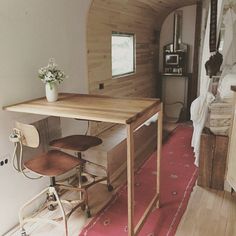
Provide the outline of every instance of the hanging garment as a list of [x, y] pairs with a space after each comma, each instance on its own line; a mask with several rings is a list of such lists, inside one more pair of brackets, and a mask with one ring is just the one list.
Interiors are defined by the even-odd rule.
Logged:
[[216, 76], [219, 71], [223, 61], [223, 57], [221, 53], [219, 53], [218, 48], [219, 47], [217, 33], [217, 20], [218, 4], [218, 0], [211, 0], [211, 5], [210, 24], [210, 30], [209, 43], [209, 47], [211, 55], [209, 59], [205, 64], [206, 74], [211, 78], [212, 76]]
[[210, 59], [206, 62], [205, 66], [207, 75], [211, 78], [212, 76], [216, 76], [219, 71], [223, 61], [223, 56], [217, 51], [214, 55], [210, 56]]
[[195, 165], [198, 166], [199, 162], [200, 144], [201, 134], [205, 124], [207, 117], [208, 113], [208, 109], [209, 105], [213, 102], [215, 98], [213, 94], [209, 92], [208, 92], [204, 95], [202, 95], [200, 96], [192, 102], [190, 112], [191, 110], [191, 120], [193, 121], [193, 125], [194, 129], [192, 139], [191, 145], [194, 149], [195, 157]]

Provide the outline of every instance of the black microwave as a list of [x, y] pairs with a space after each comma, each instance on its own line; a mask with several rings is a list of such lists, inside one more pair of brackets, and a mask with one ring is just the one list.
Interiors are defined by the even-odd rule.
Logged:
[[164, 73], [173, 74], [185, 74], [187, 71], [187, 56], [186, 52], [182, 51], [178, 51], [176, 52], [164, 52]]
[[169, 54], [165, 54], [165, 65], [168, 66], [168, 65], [172, 66], [176, 66], [180, 65], [180, 55], [176, 53], [167, 53]]

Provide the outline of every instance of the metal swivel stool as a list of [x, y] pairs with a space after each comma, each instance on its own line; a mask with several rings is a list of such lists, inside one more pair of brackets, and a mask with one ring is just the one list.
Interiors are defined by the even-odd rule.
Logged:
[[[64, 224], [65, 235], [68, 236], [68, 232], [67, 221], [70, 215], [79, 207], [87, 210], [87, 214], [90, 215], [88, 204], [87, 192], [83, 189], [67, 185], [56, 184], [55, 178], [69, 171], [82, 165], [83, 161], [73, 156], [58, 150], [52, 150], [38, 155], [29, 160], [24, 162], [22, 152], [24, 145], [33, 148], [37, 148], [39, 145], [39, 134], [37, 130], [34, 126], [17, 122], [16, 125], [17, 128], [13, 129], [13, 132], [10, 136], [10, 140], [15, 143], [15, 148], [13, 158], [14, 168], [30, 179], [37, 179], [41, 177], [50, 177], [50, 186], [46, 188], [33, 198], [22, 206], [19, 212], [19, 217], [21, 232], [21, 236], [27, 236], [24, 226], [27, 222], [44, 222], [61, 225], [59, 220], [63, 220]], [[55, 207], [59, 207], [62, 217], [55, 219], [45, 219], [37, 217], [31, 217], [25, 218], [23, 215], [23, 210], [29, 205], [42, 195], [46, 195], [46, 203], [48, 210], [54, 210]], [[77, 200], [63, 200], [60, 198], [61, 192], [59, 191], [64, 191], [69, 190], [79, 192], [81, 199]], [[66, 214], [64, 209], [63, 204], [67, 204], [71, 207], [70, 212]], [[27, 171], [36, 174], [38, 177], [33, 177], [28, 175]], [[16, 161], [17, 157], [16, 153], [19, 148], [20, 155], [18, 161]]]
[[[82, 177], [83, 177], [81, 173], [86, 172], [84, 167], [86, 163], [87, 162], [91, 164], [91, 163], [99, 168], [102, 168], [107, 172], [105, 168], [92, 162], [92, 159], [89, 161], [82, 159], [82, 157], [81, 153], [87, 150], [92, 147], [99, 145], [103, 142], [100, 138], [94, 136], [84, 135], [72, 135], [66, 137], [54, 140], [50, 142], [50, 146], [54, 148], [70, 151], [73, 151], [77, 153], [78, 159], [83, 161], [84, 165], [79, 167], [81, 167], [78, 172], [79, 178], [79, 183], [81, 188], [81, 183], [84, 182]], [[96, 176], [90, 173], [86, 173], [89, 175], [93, 177], [94, 181], [90, 183], [83, 186], [84, 190], [99, 182], [106, 181], [107, 181], [107, 185], [108, 191], [112, 191], [113, 189], [112, 184], [111, 186], [109, 176], [107, 173], [106, 177], [98, 178], [100, 179], [95, 180]]]

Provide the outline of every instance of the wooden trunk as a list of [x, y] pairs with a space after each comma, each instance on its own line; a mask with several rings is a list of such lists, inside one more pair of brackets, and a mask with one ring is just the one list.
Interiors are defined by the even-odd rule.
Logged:
[[198, 185], [203, 187], [207, 187], [219, 190], [224, 190], [225, 171], [226, 165], [227, 154], [228, 144], [228, 136], [223, 136], [215, 135], [206, 130], [204, 130], [201, 136], [200, 153], [199, 170]]
[[232, 103], [218, 102], [213, 102], [209, 107], [209, 128], [213, 134], [217, 135], [229, 136], [229, 132], [232, 121], [232, 111], [233, 107]]
[[[85, 169], [87, 172], [98, 176], [105, 176], [108, 174], [110, 177], [111, 182], [118, 177], [126, 168], [127, 164], [126, 162], [127, 158], [127, 136], [126, 127], [122, 125], [117, 125], [105, 131], [98, 136], [100, 138], [104, 141], [101, 145], [92, 148], [82, 153], [82, 158], [90, 162], [86, 163]], [[134, 133], [135, 158], [136, 162], [136, 167], [141, 163], [155, 151], [156, 147], [156, 124], [153, 123], [149, 126], [143, 126]], [[93, 163], [100, 166], [104, 168], [97, 168], [99, 167], [92, 164]]]

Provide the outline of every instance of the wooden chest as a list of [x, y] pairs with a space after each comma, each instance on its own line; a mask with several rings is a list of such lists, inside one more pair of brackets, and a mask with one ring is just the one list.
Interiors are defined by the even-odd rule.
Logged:
[[209, 128], [213, 134], [214, 133], [216, 135], [221, 135], [228, 136], [232, 121], [232, 107], [233, 107], [231, 103], [215, 102], [213, 102], [209, 107], [209, 119], [208, 124], [209, 122]]
[[201, 136], [199, 167], [198, 185], [203, 187], [207, 187], [219, 190], [224, 190], [224, 186], [225, 174], [227, 156], [228, 144], [228, 137], [226, 136], [215, 135], [205, 128]]
[[[126, 169], [127, 149], [126, 137], [127, 137], [126, 127], [123, 125], [117, 125], [101, 133], [98, 137], [102, 139], [103, 143], [86, 151], [82, 153], [82, 158], [88, 161], [86, 164], [85, 168], [88, 173], [93, 174], [97, 176], [104, 176], [109, 175], [111, 181], [115, 179]], [[149, 126], [143, 126], [134, 133], [135, 157], [136, 163], [141, 163], [155, 151], [156, 147], [156, 138], [157, 128], [155, 123], [153, 123]], [[101, 166], [101, 168], [98, 167]]]

